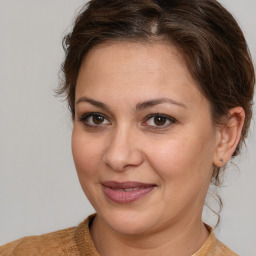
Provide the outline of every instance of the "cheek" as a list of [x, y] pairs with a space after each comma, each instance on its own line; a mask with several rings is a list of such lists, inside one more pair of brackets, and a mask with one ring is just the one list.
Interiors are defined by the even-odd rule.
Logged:
[[154, 150], [149, 151], [151, 161], [150, 164], [160, 178], [160, 185], [163, 190], [163, 200], [170, 203], [168, 207], [172, 208], [174, 204], [177, 210], [186, 209], [192, 204], [201, 205], [204, 201], [205, 196], [207, 192], [211, 176], [211, 149], [205, 144], [199, 145], [199, 141], [192, 138], [184, 138], [175, 140], [170, 140], [165, 143], [161, 143], [161, 145], [155, 144]]
[[[148, 160], [157, 170], [158, 168], [160, 173], [172, 174], [176, 174], [182, 170], [182, 166], [184, 166], [191, 156], [188, 154], [188, 143], [186, 138], [179, 139], [181, 138], [175, 137], [177, 138], [165, 138], [161, 140], [153, 142], [153, 144], [149, 144], [144, 147], [147, 151]], [[154, 145], [154, 147], [151, 146]]]
[[72, 137], [72, 149], [73, 157], [78, 177], [82, 188], [87, 198], [91, 203], [93, 205], [97, 204], [94, 202], [100, 199], [96, 196], [100, 194], [99, 191], [99, 181], [98, 177], [100, 176], [101, 165], [101, 161], [102, 143], [98, 140], [90, 136], [86, 136], [84, 131], [80, 128], [74, 127]]
[[148, 160], [157, 172], [162, 179], [163, 180], [173, 182], [183, 182], [188, 181], [189, 183], [193, 183], [193, 179], [196, 183], [200, 179], [207, 179], [210, 175], [212, 163], [213, 151], [213, 144], [205, 139], [204, 136], [193, 134], [195, 136], [176, 136], [168, 140], [164, 140], [154, 143], [154, 147], [147, 145], [146, 147], [148, 150]]
[[80, 131], [80, 129], [75, 127], [74, 127], [72, 135], [72, 150], [74, 161], [79, 178], [82, 176], [86, 176], [87, 178], [94, 177], [97, 172], [98, 168], [96, 167], [98, 166], [100, 162], [101, 152], [102, 143], [99, 143], [97, 139], [91, 138], [85, 135], [84, 131]]

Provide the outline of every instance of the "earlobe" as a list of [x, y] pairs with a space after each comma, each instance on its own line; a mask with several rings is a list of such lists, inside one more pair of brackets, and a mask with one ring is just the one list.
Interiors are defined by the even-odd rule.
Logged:
[[241, 107], [237, 107], [230, 109], [228, 114], [223, 123], [218, 129], [219, 135], [220, 135], [218, 139], [216, 150], [213, 163], [215, 166], [220, 167], [224, 166], [230, 159], [236, 148], [240, 140], [242, 130], [244, 122], [245, 117], [245, 113], [243, 108]]

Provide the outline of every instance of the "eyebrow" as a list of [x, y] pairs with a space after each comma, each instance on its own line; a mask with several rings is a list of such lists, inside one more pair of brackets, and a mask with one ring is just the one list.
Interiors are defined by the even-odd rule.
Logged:
[[172, 99], [168, 98], [158, 98], [160, 99], [155, 99], [142, 102], [143, 103], [138, 103], [136, 106], [136, 110], [139, 111], [141, 111], [147, 108], [153, 107], [153, 106], [165, 103], [174, 104], [172, 105], [177, 105], [177, 106], [186, 108], [186, 105], [180, 102], [178, 102]]
[[107, 105], [99, 101], [94, 100], [86, 97], [82, 97], [78, 99], [76, 103], [77, 104], [82, 103], [80, 102], [85, 102], [90, 103], [90, 104], [95, 106], [104, 110], [109, 111], [110, 109]]
[[[180, 107], [186, 108], [186, 105], [182, 103], [169, 98], [160, 98], [158, 99], [154, 99], [146, 101], [139, 103], [136, 105], [136, 109], [137, 111], [141, 111], [154, 106], [161, 104], [167, 103], [179, 106]], [[80, 97], [76, 102], [76, 104], [78, 104], [82, 102], [86, 102], [97, 107], [107, 111], [110, 111], [110, 107], [107, 105], [99, 101], [94, 100], [86, 97]]]

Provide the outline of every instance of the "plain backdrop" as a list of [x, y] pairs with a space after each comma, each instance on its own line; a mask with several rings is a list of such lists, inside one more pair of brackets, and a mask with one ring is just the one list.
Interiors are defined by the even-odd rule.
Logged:
[[[25, 236], [45, 233], [76, 225], [94, 211], [81, 190], [73, 162], [70, 143], [71, 139], [72, 124], [66, 103], [54, 96], [54, 90], [58, 84], [58, 73], [64, 55], [61, 44], [63, 36], [70, 30], [75, 14], [86, 1], [78, 0], [0, 0], [0, 173], [0, 244]], [[226, 176], [226, 181], [221, 191], [224, 204], [220, 226], [215, 230], [217, 237], [242, 256], [256, 256], [256, 249], [255, 245], [256, 237], [256, 171], [255, 122], [253, 122], [247, 142], [247, 148], [236, 162], [237, 166], [231, 165]], [[256, 0], [222, 0], [221, 2], [230, 10], [237, 19], [244, 32], [255, 63], [256, 57]], [[208, 213], [204, 216], [211, 222], [212, 215]]]

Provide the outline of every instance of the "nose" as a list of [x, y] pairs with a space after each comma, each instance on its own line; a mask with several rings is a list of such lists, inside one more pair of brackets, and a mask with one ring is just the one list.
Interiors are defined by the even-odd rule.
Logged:
[[115, 129], [117, 131], [113, 131], [109, 139], [109, 142], [103, 156], [103, 161], [112, 169], [116, 171], [124, 171], [130, 168], [140, 166], [144, 160], [142, 150], [141, 151], [142, 146], [139, 142], [138, 138], [138, 134], [130, 129], [126, 128]]

